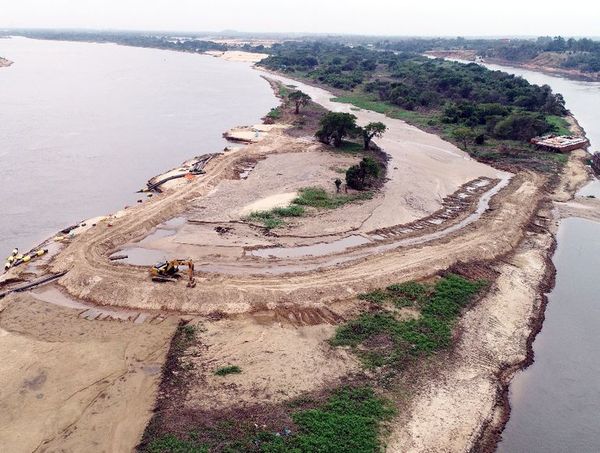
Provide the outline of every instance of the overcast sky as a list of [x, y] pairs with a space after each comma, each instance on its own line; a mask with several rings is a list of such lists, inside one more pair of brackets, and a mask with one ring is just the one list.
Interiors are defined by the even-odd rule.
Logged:
[[27, 27], [202, 31], [232, 30], [262, 32], [294, 32], [440, 36], [444, 35], [477, 36], [530, 35], [600, 36], [600, 0], [376, 0], [214, 0], [210, 1], [194, 0], [0, 0], [0, 27]]

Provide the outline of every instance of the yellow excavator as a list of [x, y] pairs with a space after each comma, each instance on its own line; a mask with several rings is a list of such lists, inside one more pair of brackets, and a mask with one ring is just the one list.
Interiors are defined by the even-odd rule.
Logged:
[[180, 277], [180, 266], [186, 266], [188, 269], [188, 280], [187, 287], [193, 288], [197, 285], [194, 276], [194, 265], [192, 259], [175, 259], [173, 260], [159, 262], [150, 268], [150, 274], [152, 281], [158, 282], [177, 281]]

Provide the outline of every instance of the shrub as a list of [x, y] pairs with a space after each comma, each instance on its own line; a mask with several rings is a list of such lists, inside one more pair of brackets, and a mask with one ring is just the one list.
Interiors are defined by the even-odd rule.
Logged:
[[380, 175], [381, 171], [378, 163], [372, 157], [364, 157], [358, 165], [351, 166], [346, 172], [346, 182], [348, 186], [356, 190], [363, 190], [374, 182]]
[[215, 371], [215, 375], [221, 376], [225, 376], [231, 374], [240, 374], [242, 371], [240, 367], [235, 365], [230, 365], [223, 367], [219, 368]]
[[[386, 300], [391, 300], [398, 305], [404, 303], [417, 303], [422, 306], [421, 317], [401, 322], [391, 313], [385, 310], [363, 314], [339, 327], [331, 341], [333, 346], [348, 346], [355, 348], [361, 344], [361, 350], [357, 351], [367, 366], [379, 366], [386, 365], [401, 366], [408, 357], [425, 356], [450, 346], [452, 338], [452, 327], [461, 310], [471, 301], [473, 297], [486, 283], [479, 281], [470, 281], [459, 276], [451, 274], [440, 279], [433, 288], [414, 282], [391, 285], [384, 291], [379, 290], [362, 296], [363, 298], [381, 303]], [[370, 350], [364, 345], [367, 340], [383, 336], [391, 340], [393, 346], [382, 350]]]

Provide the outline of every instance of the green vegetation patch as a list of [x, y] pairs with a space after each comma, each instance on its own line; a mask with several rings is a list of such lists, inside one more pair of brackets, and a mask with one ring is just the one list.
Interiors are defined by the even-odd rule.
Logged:
[[166, 434], [151, 441], [142, 451], [153, 453], [204, 453], [210, 451], [237, 452], [302, 453], [325, 452], [329, 453], [372, 452], [381, 451], [382, 446], [379, 440], [380, 423], [395, 415], [395, 409], [390, 402], [376, 395], [372, 388], [345, 386], [335, 390], [330, 397], [323, 401], [317, 402], [310, 400], [299, 401], [297, 405], [291, 403], [288, 407], [288, 422], [281, 422], [282, 426], [271, 430], [257, 429], [254, 420], [223, 420], [212, 427], [200, 427], [183, 435]]
[[567, 120], [563, 117], [555, 115], [546, 115], [546, 121], [554, 128], [554, 132], [559, 135], [571, 135], [570, 125]]
[[291, 205], [287, 207], [274, 208], [268, 211], [256, 211], [249, 214], [247, 218], [250, 220], [262, 223], [265, 228], [270, 229], [281, 227], [285, 224], [284, 217], [298, 217], [303, 215], [305, 211], [303, 206]]
[[299, 195], [293, 202], [294, 204], [302, 206], [308, 206], [318, 208], [335, 209], [352, 202], [371, 199], [373, 196], [373, 192], [364, 192], [352, 194], [331, 194], [319, 187], [307, 187], [299, 189]]
[[267, 117], [272, 119], [274, 120], [278, 119], [282, 117], [282, 113], [280, 107], [274, 107], [276, 108], [272, 108], [267, 115]]
[[369, 301], [378, 304], [390, 303], [399, 308], [414, 306], [419, 307], [423, 306], [427, 299], [434, 290], [432, 286], [422, 283], [412, 281], [410, 282], [390, 285], [384, 290], [380, 289], [367, 293], [358, 294], [359, 299]]
[[377, 396], [370, 387], [344, 387], [339, 389], [325, 402], [313, 408], [300, 410], [291, 414], [292, 419], [296, 426], [297, 431], [288, 436], [278, 436], [267, 433], [257, 436], [256, 440], [259, 447], [259, 451], [276, 453], [291, 452], [299, 453], [320, 452], [337, 453], [360, 452], [373, 452], [380, 451], [381, 445], [378, 438], [380, 422], [388, 419], [395, 414], [395, 410], [389, 402]]
[[332, 209], [338, 208], [344, 205], [352, 202], [371, 199], [373, 196], [373, 192], [363, 192], [352, 194], [331, 194], [319, 187], [307, 187], [299, 189], [299, 196], [293, 200], [289, 206], [276, 208], [266, 211], [256, 211], [251, 213], [247, 216], [247, 220], [258, 222], [268, 229], [272, 229], [281, 227], [285, 225], [285, 218], [296, 217], [301, 217], [306, 213], [305, 207]]
[[342, 103], [347, 103], [352, 105], [359, 109], [374, 111], [395, 119], [400, 119], [416, 125], [424, 127], [428, 126], [437, 125], [439, 122], [437, 118], [436, 112], [413, 111], [404, 109], [393, 105], [385, 101], [378, 100], [371, 94], [356, 91], [352, 93], [332, 98], [331, 101]]
[[389, 311], [382, 308], [378, 311], [365, 313], [338, 328], [331, 342], [335, 346], [351, 346], [362, 359], [365, 366], [372, 368], [386, 365], [401, 366], [410, 357], [426, 356], [451, 346], [452, 328], [461, 311], [486, 284], [484, 281], [471, 281], [457, 275], [451, 274], [442, 278], [432, 286], [411, 282], [393, 285], [383, 290], [362, 294], [360, 298], [380, 304], [389, 300], [397, 306], [416, 305], [422, 309], [419, 319], [399, 320]]
[[215, 371], [215, 375], [220, 376], [224, 376], [232, 374], [240, 374], [242, 371], [240, 367], [235, 365], [230, 365], [228, 366], [220, 367]]

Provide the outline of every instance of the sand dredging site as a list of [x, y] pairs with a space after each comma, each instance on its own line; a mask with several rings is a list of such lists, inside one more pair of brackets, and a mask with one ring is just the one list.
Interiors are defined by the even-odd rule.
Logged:
[[[153, 409], [167, 413], [173, 403], [200, 414], [262, 404], [275, 404], [340, 383], [360, 371], [359, 360], [347, 351], [333, 348], [327, 342], [338, 325], [365, 307], [357, 294], [400, 282], [425, 279], [451, 268], [473, 278], [487, 277], [491, 288], [463, 315], [456, 329], [457, 344], [427, 376], [414, 374], [411, 397], [401, 401], [402, 410], [389, 426], [386, 443], [389, 451], [465, 451], [492, 447], [506, 417], [504, 390], [512, 374], [527, 360], [532, 332], [536, 329], [544, 303], [541, 291], [552, 282], [548, 259], [554, 247], [552, 200], [566, 202], [588, 177], [580, 154], [574, 152], [560, 181], [527, 170], [509, 174], [478, 162], [451, 144], [403, 122], [373, 112], [352, 110], [360, 124], [382, 120], [389, 128], [378, 144], [388, 156], [385, 184], [371, 195], [335, 209], [307, 208], [302, 216], [286, 218], [284, 225], [269, 230], [249, 214], [291, 205], [305, 187], [320, 187], [333, 194], [340, 172], [361, 160], [354, 152], [336, 152], [288, 125], [254, 128], [246, 146], [233, 148], [208, 160], [201, 174], [169, 181], [160, 193], [120, 213], [91, 222], [36, 264], [12, 269], [1, 278], [4, 291], [45, 275], [59, 275], [56, 281], [28, 292], [12, 293], [0, 300], [0, 357], [10, 366], [2, 381], [5, 394], [0, 422], [1, 443], [20, 446], [12, 451], [75, 451], [91, 444], [104, 451], [127, 451], [138, 445]], [[195, 350], [189, 354], [185, 392], [168, 391], [169, 345], [180, 318], [203, 327]], [[154, 283], [147, 270], [158, 260], [189, 257], [195, 264], [196, 287], [187, 288], [185, 281]], [[317, 103], [331, 110], [350, 111], [348, 105], [330, 102], [331, 93], [273, 75], [282, 83], [298, 85]], [[210, 370], [223, 364], [238, 364], [245, 372], [219, 380]], [[400, 316], [418, 316], [406, 309]], [[117, 255], [127, 255], [126, 260], [111, 260]], [[157, 388], [165, 361], [160, 392]]]

